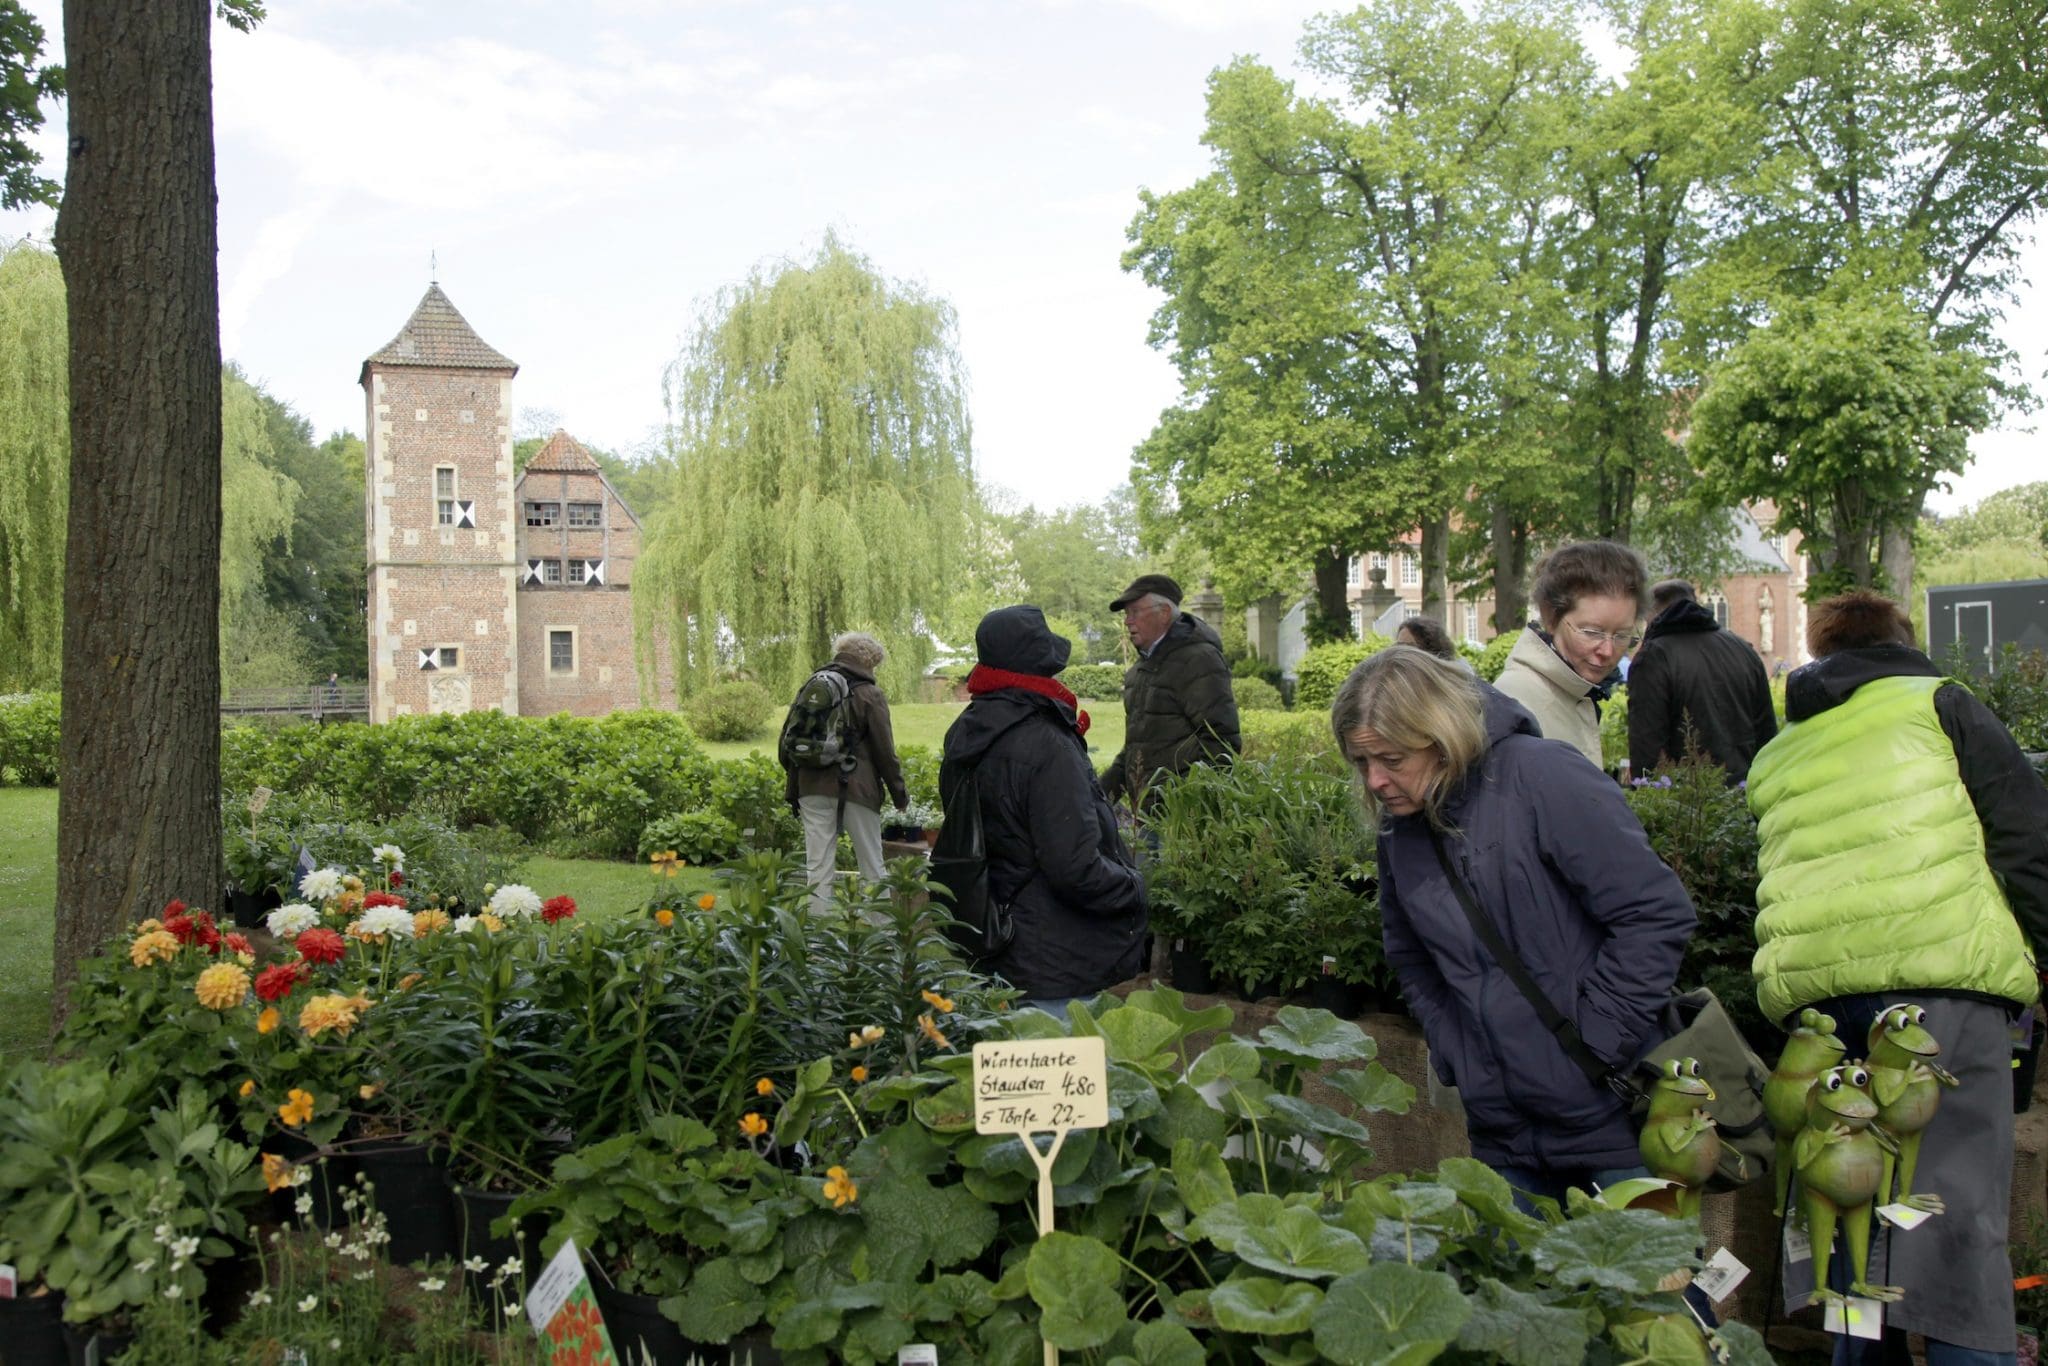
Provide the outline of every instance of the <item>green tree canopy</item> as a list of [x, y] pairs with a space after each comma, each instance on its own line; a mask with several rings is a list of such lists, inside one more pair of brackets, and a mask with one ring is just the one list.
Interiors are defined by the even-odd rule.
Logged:
[[55, 256], [25, 242], [0, 251], [0, 692], [55, 688], [61, 664], [63, 572], [69, 461], [67, 350], [64, 286]]
[[742, 669], [773, 689], [791, 688], [828, 655], [832, 635], [851, 628], [872, 631], [889, 649], [888, 674], [898, 685], [916, 676], [931, 652], [922, 624], [940, 619], [961, 563], [973, 490], [969, 417], [951, 307], [910, 284], [888, 280], [830, 233], [810, 262], [782, 262], [720, 292], [667, 374], [665, 385], [676, 469], [676, 500], [654, 520], [635, 580], [636, 613], [667, 630], [685, 689], [711, 682], [723, 669]]
[[61, 67], [39, 66], [46, 34], [18, 0], [0, 0], [0, 208], [13, 209], [36, 203], [56, 205], [59, 186], [36, 172], [41, 157], [29, 146], [26, 138], [43, 124], [42, 101], [62, 95], [64, 78]]

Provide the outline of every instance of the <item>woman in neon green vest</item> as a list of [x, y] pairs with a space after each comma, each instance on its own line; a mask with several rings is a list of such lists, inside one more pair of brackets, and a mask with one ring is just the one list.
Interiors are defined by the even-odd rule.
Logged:
[[1873, 1236], [1871, 1280], [1904, 1287], [1905, 1299], [1886, 1308], [1886, 1332], [1898, 1345], [1838, 1338], [1838, 1364], [1902, 1360], [1903, 1332], [1926, 1334], [1930, 1366], [2014, 1361], [2015, 1335], [2006, 1224], [2013, 1145], [2009, 1024], [2037, 997], [2036, 946], [2048, 942], [2048, 792], [2002, 723], [1915, 647], [1910, 620], [1898, 603], [1860, 590], [1812, 606], [1807, 641], [1816, 659], [1787, 680], [1787, 727], [1758, 753], [1748, 776], [1749, 805], [1760, 821], [1758, 948], [1753, 967], [1764, 1012], [1782, 1023], [1811, 1005], [1834, 1017], [1852, 1058], [1861, 1055], [1873, 1020], [1889, 1005], [1918, 1005], [1960, 1087], [1946, 1092], [1924, 1138], [1914, 1190], [1942, 1196], [1947, 1211], [1913, 1230]]

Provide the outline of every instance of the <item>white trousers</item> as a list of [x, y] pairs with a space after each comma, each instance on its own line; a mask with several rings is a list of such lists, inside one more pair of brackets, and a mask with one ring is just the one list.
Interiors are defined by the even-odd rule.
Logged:
[[[807, 884], [813, 889], [814, 907], [822, 912], [831, 904], [836, 870], [837, 836], [841, 832], [834, 819], [841, 806], [836, 796], [805, 796], [798, 799], [805, 833], [807, 860]], [[884, 871], [880, 811], [850, 801], [844, 804], [844, 829], [853, 848], [862, 876], [871, 883], [880, 879]]]

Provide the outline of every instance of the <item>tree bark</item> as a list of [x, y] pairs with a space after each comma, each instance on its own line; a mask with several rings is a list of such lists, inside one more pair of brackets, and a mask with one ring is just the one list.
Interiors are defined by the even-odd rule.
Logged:
[[1449, 626], [1448, 556], [1451, 532], [1449, 514], [1446, 509], [1425, 519], [1420, 523], [1423, 590], [1420, 615], [1440, 625]]
[[1332, 622], [1342, 619], [1348, 621], [1350, 609], [1348, 598], [1348, 579], [1349, 557], [1342, 549], [1326, 549], [1317, 551], [1311, 563], [1317, 613]]
[[67, 0], [64, 11], [70, 137], [67, 185], [55, 235], [68, 293], [71, 474], [66, 565], [54, 1012], [60, 1024], [77, 966], [119, 928], [156, 911], [172, 897], [215, 908], [223, 885], [219, 807], [219, 591], [221, 386], [209, 0]]
[[1492, 510], [1491, 535], [1494, 563], [1494, 627], [1497, 633], [1512, 633], [1521, 630], [1526, 621], [1527, 609], [1526, 591], [1528, 548], [1528, 525], [1512, 507], [1502, 500]]

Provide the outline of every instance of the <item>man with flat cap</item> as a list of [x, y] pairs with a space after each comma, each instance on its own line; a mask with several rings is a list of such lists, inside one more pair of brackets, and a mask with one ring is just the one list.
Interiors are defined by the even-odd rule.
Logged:
[[1127, 633], [1140, 658], [1124, 676], [1125, 745], [1100, 778], [1102, 788], [1111, 801], [1128, 800], [1135, 811], [1145, 811], [1156, 801], [1153, 790], [1159, 778], [1183, 772], [1197, 762], [1228, 763], [1240, 748], [1239, 722], [1230, 673], [1215, 629], [1178, 609], [1183, 596], [1178, 583], [1163, 574], [1140, 575], [1110, 606], [1123, 614]]

